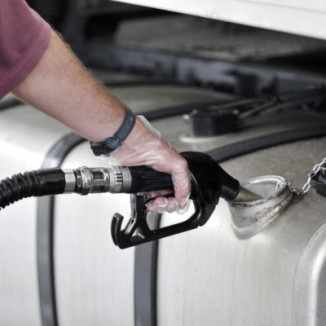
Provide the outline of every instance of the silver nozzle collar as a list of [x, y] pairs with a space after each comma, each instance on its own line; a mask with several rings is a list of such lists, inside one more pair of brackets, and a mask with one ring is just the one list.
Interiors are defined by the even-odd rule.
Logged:
[[[130, 189], [131, 181], [131, 177], [129, 169], [124, 167], [114, 166], [116, 167], [104, 168], [95, 168], [81, 167], [75, 170], [75, 173], [69, 171], [67, 174], [66, 181], [69, 180], [69, 190], [73, 189], [77, 193], [83, 194], [85, 195], [89, 193], [102, 193], [106, 192], [117, 193], [126, 192]], [[76, 179], [74, 189], [72, 185], [72, 177], [71, 173], [75, 175], [75, 181]]]
[[69, 169], [65, 170], [64, 171], [65, 175], [65, 179], [66, 183], [65, 190], [64, 192], [67, 193], [71, 193], [75, 191], [76, 185], [76, 177], [74, 171], [70, 169], [68, 170]]
[[131, 177], [129, 169], [124, 167], [114, 166], [110, 168], [109, 167], [110, 181], [110, 185], [109, 192], [113, 193], [117, 193], [126, 192], [130, 189], [131, 181]]

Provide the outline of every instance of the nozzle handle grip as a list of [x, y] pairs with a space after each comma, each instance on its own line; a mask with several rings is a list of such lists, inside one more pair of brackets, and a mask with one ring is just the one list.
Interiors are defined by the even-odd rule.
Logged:
[[128, 192], [131, 193], [146, 192], [160, 190], [173, 190], [173, 184], [172, 180], [171, 175], [166, 173], [160, 172], [148, 167], [144, 166], [138, 166], [136, 167], [129, 167], [131, 178], [131, 183], [130, 188]]

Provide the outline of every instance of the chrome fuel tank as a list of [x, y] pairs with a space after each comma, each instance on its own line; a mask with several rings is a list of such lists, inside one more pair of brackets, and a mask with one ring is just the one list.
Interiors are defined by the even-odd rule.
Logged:
[[[206, 225], [196, 230], [160, 240], [157, 250], [148, 244], [122, 251], [114, 246], [110, 237], [110, 224], [113, 213], [129, 214], [129, 198], [125, 195], [95, 194], [84, 197], [76, 195], [57, 196], [49, 210], [36, 211], [45, 199], [27, 199], [1, 211], [0, 241], [2, 250], [0, 254], [0, 308], [0, 325], [135, 325], [140, 326], [169, 325], [290, 325], [315, 326], [325, 325], [326, 317], [322, 309], [326, 294], [324, 265], [325, 261], [325, 200], [312, 189], [304, 198], [291, 201], [284, 211], [267, 226], [251, 236], [243, 238], [236, 233], [228, 204], [222, 199]], [[67, 138], [62, 138], [69, 132], [66, 128], [26, 105], [22, 105], [0, 112], [1, 154], [3, 165], [2, 178], [18, 172], [40, 168], [48, 160], [53, 148], [58, 149]], [[181, 114], [172, 118], [158, 118], [152, 123], [168, 141], [180, 151], [191, 150], [208, 151], [217, 159], [217, 149], [243, 148], [242, 143], [260, 137], [273, 138], [277, 135], [296, 134], [297, 130], [326, 129], [326, 119], [320, 114], [289, 110], [268, 118], [254, 117], [246, 127], [234, 133], [208, 138], [193, 137]], [[237, 157], [233, 151], [233, 158], [222, 162], [223, 168], [235, 177], [244, 182], [258, 176], [275, 175], [291, 179], [297, 188], [306, 181], [306, 175], [324, 155], [325, 139], [320, 136], [312, 139], [292, 141]], [[115, 92], [138, 114], [176, 106], [222, 99], [226, 97], [188, 87], [142, 85], [135, 87], [116, 87]], [[77, 141], [67, 148], [60, 159], [50, 156], [64, 168], [106, 165], [105, 161], [93, 157], [88, 142]], [[53, 256], [52, 265], [46, 265], [37, 243], [53, 236], [54, 242], [50, 252]], [[36, 228], [38, 221], [48, 218], [49, 213], [52, 217], [52, 229]], [[175, 214], [163, 214], [161, 226], [183, 218]], [[50, 301], [43, 291], [51, 288], [51, 281], [54, 285], [54, 295]], [[152, 269], [142, 269], [148, 263]], [[50, 269], [53, 278], [47, 278]]]

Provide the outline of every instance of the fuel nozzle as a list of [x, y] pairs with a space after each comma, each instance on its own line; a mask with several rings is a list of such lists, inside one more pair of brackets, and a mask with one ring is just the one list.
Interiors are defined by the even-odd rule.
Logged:
[[[173, 191], [173, 185], [171, 177], [169, 174], [157, 171], [145, 166], [131, 167], [113, 166], [106, 168], [101, 167], [95, 168], [81, 167], [74, 170], [64, 170], [65, 174], [66, 184], [65, 193], [73, 192], [85, 195], [92, 193], [101, 193], [105, 192], [116, 193], [138, 193], [161, 190], [169, 190]], [[260, 197], [246, 189], [241, 187], [239, 181], [235, 179], [226, 172], [212, 159], [207, 154], [194, 152], [186, 152], [181, 154], [187, 159], [191, 175], [192, 190], [193, 196], [196, 196], [197, 188], [204, 184], [209, 189], [214, 189], [218, 195], [227, 200], [236, 200], [247, 201], [259, 199]]]
[[194, 152], [185, 152], [180, 154], [187, 160], [191, 176], [191, 193], [190, 198], [194, 205], [195, 213], [185, 221], [174, 225], [154, 230], [150, 229], [147, 222], [147, 211], [146, 206], [149, 200], [146, 192], [161, 190], [170, 190], [173, 195], [173, 184], [171, 175], [157, 171], [145, 166], [131, 167], [88, 168], [84, 167], [74, 170], [65, 171], [66, 181], [66, 192], [76, 192], [85, 195], [91, 193], [109, 192], [114, 193], [131, 193], [131, 216], [125, 228], [122, 229], [123, 216], [117, 213], [113, 216], [111, 227], [111, 233], [114, 243], [121, 248], [126, 248], [150, 241], [156, 240], [193, 229], [206, 223], [215, 209], [220, 197], [228, 201], [251, 201], [259, 199], [259, 196], [241, 187], [239, 181], [234, 178], [221, 168], [219, 164], [208, 155], [204, 153]]

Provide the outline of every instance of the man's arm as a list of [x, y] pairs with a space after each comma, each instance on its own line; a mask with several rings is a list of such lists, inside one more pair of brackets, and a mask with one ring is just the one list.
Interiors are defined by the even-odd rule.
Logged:
[[[101, 141], [113, 135], [122, 122], [125, 116], [124, 104], [106, 90], [103, 86], [93, 79], [55, 32], [52, 31], [51, 41], [41, 60], [20, 85], [13, 90], [14, 94], [35, 107], [63, 123], [82, 136], [93, 141]], [[171, 173], [175, 188], [175, 199], [159, 199], [155, 203], [169, 210], [173, 210], [184, 205], [189, 195], [190, 187], [189, 174], [186, 161], [173, 149], [143, 122], [138, 118], [134, 127], [122, 146], [115, 150], [112, 155], [121, 165], [132, 166], [144, 164], [149, 165], [158, 171]]]
[[79, 64], [78, 60], [53, 30], [49, 46], [38, 64], [27, 77], [13, 92], [16, 95], [33, 106], [63, 123], [87, 139], [95, 141], [100, 141], [108, 137], [110, 133], [118, 128], [124, 117], [125, 112], [123, 108], [123, 104], [92, 78], [83, 66]]

